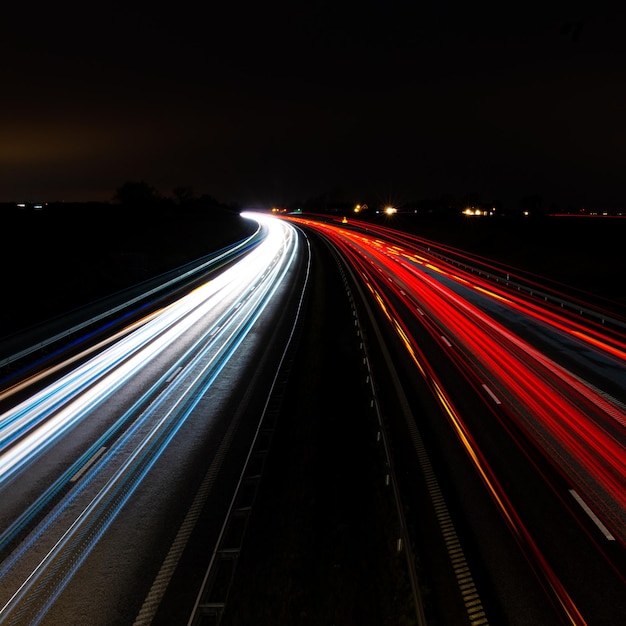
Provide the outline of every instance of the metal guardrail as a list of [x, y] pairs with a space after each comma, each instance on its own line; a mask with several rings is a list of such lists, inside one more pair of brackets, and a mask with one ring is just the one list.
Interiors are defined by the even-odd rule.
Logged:
[[500, 274], [466, 263], [432, 250], [427, 246], [428, 253], [452, 265], [459, 267], [467, 271], [484, 277], [496, 283], [503, 283], [508, 287], [513, 288], [526, 294], [558, 305], [562, 308], [597, 321], [606, 326], [610, 326], [618, 330], [626, 330], [626, 321], [612, 316], [605, 311], [585, 306], [554, 293], [511, 279], [510, 274], [504, 271]]
[[266, 459], [269, 452], [274, 432], [277, 426], [304, 323], [303, 311], [305, 302], [309, 296], [310, 258], [292, 326], [273, 380], [241, 473], [227, 512], [211, 559], [208, 565], [188, 622], [187, 626], [218, 626], [222, 619], [233, 582], [238, 558], [243, 545], [248, 522], [259, 488]]

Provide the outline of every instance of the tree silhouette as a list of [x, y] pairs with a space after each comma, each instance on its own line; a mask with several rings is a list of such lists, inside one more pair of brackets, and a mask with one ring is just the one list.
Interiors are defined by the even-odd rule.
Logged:
[[127, 181], [122, 186], [117, 189], [113, 199], [117, 203], [125, 206], [144, 207], [156, 204], [161, 199], [157, 190], [143, 181]]
[[184, 186], [178, 186], [173, 189], [172, 192], [173, 197], [176, 203], [180, 205], [187, 205], [195, 200], [195, 196], [193, 188]]

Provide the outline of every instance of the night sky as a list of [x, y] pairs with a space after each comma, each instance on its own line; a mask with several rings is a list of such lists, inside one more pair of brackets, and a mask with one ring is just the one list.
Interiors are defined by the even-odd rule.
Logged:
[[545, 204], [611, 207], [626, 207], [626, 8], [604, 9], [597, 3], [557, 9], [531, 3], [503, 3], [483, 9], [474, 3], [396, 0], [198, 3], [185, 0], [164, 4], [151, 2], [71, 3], [25, 3], [0, 9], [0, 49], [3, 69], [0, 126], [0, 202], [109, 200], [124, 181], [145, 181], [166, 196], [178, 185], [246, 206], [284, 205], [331, 192], [349, 201], [405, 202], [430, 197], [476, 193], [484, 200], [515, 204], [525, 195], [540, 194]]

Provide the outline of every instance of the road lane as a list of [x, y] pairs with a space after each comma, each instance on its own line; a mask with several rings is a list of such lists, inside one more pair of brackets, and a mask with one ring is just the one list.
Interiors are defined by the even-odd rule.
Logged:
[[[190, 423], [202, 422], [199, 433], [204, 437], [219, 436], [220, 429], [213, 424], [225, 404], [225, 378], [233, 389], [240, 385], [232, 365], [250, 359], [248, 351], [261, 349], [262, 327], [286, 305], [279, 303], [295, 280], [294, 264], [298, 257], [296, 230], [271, 218], [252, 216], [266, 232], [260, 243], [234, 264], [179, 300], [148, 318], [125, 337], [1, 417], [3, 444], [0, 454], [3, 502], [1, 548], [0, 616], [4, 623], [46, 623], [57, 612], [65, 616], [64, 623], [70, 623], [65, 605], [77, 607], [74, 592], [63, 589], [77, 585], [74, 577], [123, 510], [132, 509], [136, 490], [145, 483], [163, 480], [168, 468], [162, 468], [159, 461], [175, 447], [185, 448], [179, 439]], [[112, 623], [103, 605], [94, 607], [92, 623]], [[115, 543], [108, 542], [110, 562], [116, 562]], [[176, 493], [165, 493], [163, 499], [176, 500]], [[153, 474], [157, 463], [161, 469], [157, 477]], [[52, 605], [60, 597], [63, 605]]]
[[[322, 233], [340, 249], [370, 289], [400, 336], [447, 413], [459, 437], [496, 501], [503, 502], [502, 515], [510, 520], [511, 531], [524, 538], [525, 549], [569, 622], [585, 624], [585, 618], [561, 581], [572, 577], [563, 575], [563, 568], [546, 557], [548, 546], [538, 545], [523, 520], [528, 514], [520, 515], [486, 459], [496, 451], [482, 449], [460, 413], [448, 393], [445, 378], [439, 379], [412, 336], [413, 325], [421, 324], [487, 403], [497, 406], [493, 411], [504, 427], [524, 431], [519, 445], [535, 447], [562, 477], [553, 476], [555, 496], [563, 500], [567, 511], [586, 529], [570, 491], [564, 497], [560, 484], [564, 476], [621, 545], [617, 552], [594, 538], [601, 559], [614, 564], [613, 575], [619, 589], [622, 584], [623, 543], [626, 537], [624, 490], [626, 461], [623, 405], [617, 399], [569, 371], [552, 358], [560, 352], [554, 348], [548, 357], [541, 353], [542, 341], [533, 346], [533, 327], [557, 333], [559, 342], [572, 333], [566, 356], [580, 360], [580, 371], [597, 371], [589, 354], [601, 355], [603, 363], [610, 362], [613, 376], [624, 375], [624, 337], [618, 332], [555, 312], [553, 307], [540, 308], [536, 298], [515, 299], [493, 282], [454, 268], [421, 246], [410, 247], [402, 234], [396, 238], [390, 229], [371, 235], [368, 224], [361, 229], [301, 218], [292, 219]], [[581, 588], [574, 593], [587, 608], [588, 594]], [[512, 331], [506, 323], [507, 317], [517, 320]], [[501, 310], [498, 317], [489, 314], [496, 305]], [[525, 333], [516, 333], [523, 324]], [[577, 349], [582, 342], [587, 350]], [[598, 615], [605, 610], [598, 605]], [[606, 586], [615, 589], [615, 582]]]

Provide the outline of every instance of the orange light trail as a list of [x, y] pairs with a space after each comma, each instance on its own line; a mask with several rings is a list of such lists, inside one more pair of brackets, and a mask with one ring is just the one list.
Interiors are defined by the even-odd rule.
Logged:
[[[455, 285], [469, 289], [479, 297], [497, 302], [520, 317], [525, 317], [609, 359], [626, 372], [626, 338], [620, 333], [561, 310], [555, 305], [515, 293], [513, 288], [452, 264], [429, 251], [424, 242], [409, 235], [367, 223], [360, 232], [354, 229], [355, 223], [344, 227], [305, 218], [287, 218], [309, 226], [329, 239], [368, 282], [368, 286], [426, 381], [503, 516], [549, 587], [572, 624], [584, 624], [583, 618], [531, 537], [431, 366], [421, 352], [404, 319], [407, 311], [426, 328], [439, 343], [450, 340], [450, 357], [478, 392], [485, 389], [499, 398], [498, 413], [522, 429], [526, 436], [552, 465], [585, 498], [596, 514], [622, 544], [626, 545], [626, 415], [623, 406], [606, 396], [532, 345], [456, 290]], [[407, 308], [396, 309], [386, 293], [389, 289]]]

